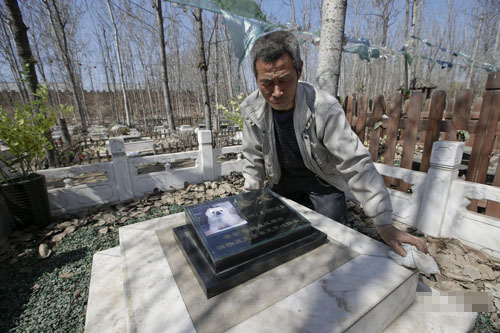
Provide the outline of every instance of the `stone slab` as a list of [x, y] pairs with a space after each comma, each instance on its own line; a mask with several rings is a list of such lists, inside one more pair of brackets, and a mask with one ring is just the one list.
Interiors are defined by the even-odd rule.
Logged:
[[360, 254], [387, 258], [389, 247], [342, 224], [336, 222], [328, 218], [291, 200], [284, 198], [281, 199], [302, 214], [305, 218], [309, 220], [315, 228], [327, 234], [330, 238]]
[[85, 332], [90, 333], [113, 332], [126, 332], [125, 309], [125, 299], [123, 291], [122, 282], [120, 248], [116, 247], [107, 250], [98, 252], [94, 254], [93, 259], [86, 316], [85, 325]]
[[[94, 256], [87, 309], [85, 332], [126, 332], [126, 317], [124, 306], [120, 306], [120, 301], [124, 296], [121, 280], [122, 275], [120, 251], [119, 246], [108, 250], [97, 252]], [[382, 332], [388, 333], [411, 332], [417, 327], [420, 332], [425, 333], [429, 332], [442, 333], [468, 332], [475, 322], [478, 313], [457, 313], [449, 312], [443, 313], [419, 312], [417, 300]], [[436, 291], [419, 281], [417, 287], [417, 291]], [[110, 280], [110, 276], [116, 278]], [[103, 303], [109, 304], [104, 307]], [[115, 279], [120, 280], [118, 284]]]
[[190, 227], [190, 233], [216, 274], [249, 260], [256, 258], [311, 234], [312, 230], [311, 223], [286, 204], [274, 193], [268, 189], [250, 191], [212, 201], [191, 205], [184, 207], [186, 215], [186, 222]]
[[156, 232], [159, 238], [186, 306], [198, 332], [217, 332], [224, 331], [256, 314], [282, 299], [308, 285], [356, 256], [357, 254], [333, 241], [307, 253], [300, 257], [290, 261], [264, 273], [234, 288], [207, 300], [203, 291], [186, 261], [181, 249], [176, 246], [174, 236], [170, 227]]
[[[161, 246], [154, 230], [143, 230], [131, 228], [119, 228], [120, 244], [123, 261], [123, 286], [125, 298], [127, 328], [128, 332], [162, 332], [166, 330], [173, 332], [191, 332], [195, 330], [188, 313], [171, 272], [170, 267], [163, 253]], [[179, 218], [179, 222], [184, 221]]]
[[[250, 259], [226, 270], [216, 274], [195, 242], [188, 225], [172, 228], [178, 247], [173, 244], [169, 247], [180, 249], [186, 260], [180, 266], [184, 268], [190, 266], [194, 276], [196, 277], [206, 297], [210, 298], [247, 281], [273, 268], [302, 255], [322, 245], [327, 241], [326, 235], [314, 228], [311, 234], [268, 252]], [[175, 270], [168, 256], [168, 249], [159, 237], [165, 253], [175, 275]], [[177, 283], [181, 291], [180, 282], [185, 281], [176, 279]]]
[[[359, 256], [355, 259], [320, 278], [314, 282], [268, 307], [249, 319], [242, 317], [243, 322], [235, 326], [235, 329], [250, 330], [265, 324], [274, 329], [281, 329], [286, 324], [287, 331], [302, 327], [299, 319], [300, 315], [287, 322], [283, 322], [283, 316], [278, 315], [282, 309], [278, 305], [288, 299], [304, 307], [304, 312], [312, 304], [319, 309], [331, 309], [319, 316], [308, 314], [306, 321], [316, 318], [315, 326], [332, 322], [332, 311], [338, 311], [336, 326], [346, 329], [356, 324], [360, 325], [362, 318], [367, 318], [364, 323], [371, 322], [369, 313], [374, 313], [376, 318], [384, 318], [378, 321], [378, 332], [384, 328], [414, 301], [417, 274], [396, 264], [386, 257], [388, 247], [299, 205], [295, 205], [296, 209], [312, 222], [313, 226], [326, 233], [330, 240], [339, 239], [341, 243], [358, 249], [367, 254]], [[161, 242], [150, 231], [182, 224], [184, 220], [183, 214], [177, 214], [167, 219], [156, 219], [145, 224], [120, 228], [120, 240], [126, 268], [124, 278], [133, 281], [124, 283], [127, 303], [131, 305], [128, 313], [131, 322], [128, 329], [139, 331], [153, 331], [159, 327], [168, 327], [173, 331], [184, 331], [196, 328], [193, 325], [185, 304], [174, 280], [171, 268], [165, 257], [155, 252], [161, 247]], [[336, 285], [341, 285], [344, 283], [358, 291], [338, 290], [341, 295], [347, 293], [353, 297], [338, 298], [348, 300], [355, 311], [341, 311], [342, 305], [335, 306], [337, 298], [332, 297], [322, 289], [326, 286], [335, 290]], [[138, 270], [147, 277], [140, 277], [151, 282], [147, 286], [147, 293], [156, 297], [143, 297], [145, 291], [137, 288]], [[132, 269], [136, 272], [134, 277], [130, 276], [131, 262], [144, 267]], [[252, 298], [252, 302], [261, 302], [267, 296], [265, 294]], [[238, 311], [229, 311], [231, 316], [238, 316]], [[165, 309], [167, 302], [169, 311], [161, 311], [157, 309]], [[186, 274], [192, 275], [191, 270], [187, 267]], [[295, 276], [292, 270], [287, 276]], [[340, 269], [344, 266], [348, 267], [346, 271]], [[328, 275], [338, 272], [329, 279]], [[161, 262], [162, 268], [157, 267]], [[131, 252], [130, 245], [134, 248]]]
[[229, 330], [228, 332], [302, 332], [306, 331], [317, 332], [380, 332], [404, 311], [414, 300], [418, 277], [418, 273], [410, 271], [398, 265], [389, 259], [363, 255], [357, 257], [316, 281]]

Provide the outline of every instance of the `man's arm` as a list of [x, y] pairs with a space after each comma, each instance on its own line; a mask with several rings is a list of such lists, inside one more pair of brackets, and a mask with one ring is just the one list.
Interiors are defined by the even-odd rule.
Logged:
[[246, 190], [258, 189], [262, 188], [265, 176], [264, 161], [262, 150], [262, 138], [256, 125], [252, 122], [243, 114], [243, 138], [242, 142], [244, 159], [244, 164], [242, 173], [245, 179], [244, 188]]
[[428, 252], [424, 239], [416, 237], [398, 229], [392, 225], [392, 208], [388, 191], [380, 175], [374, 165], [368, 152], [351, 129], [339, 104], [337, 103], [332, 107], [336, 108], [326, 119], [323, 135], [323, 143], [327, 148], [338, 160], [337, 169], [349, 186], [352, 193], [362, 204], [367, 215], [373, 217], [379, 234], [384, 241], [394, 249], [396, 253], [405, 256], [406, 252], [401, 248], [400, 243], [408, 243], [414, 245], [424, 253]]

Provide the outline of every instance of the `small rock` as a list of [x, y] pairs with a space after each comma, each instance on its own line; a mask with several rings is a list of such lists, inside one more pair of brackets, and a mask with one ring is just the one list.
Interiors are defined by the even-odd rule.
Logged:
[[106, 234], [108, 232], [109, 228], [107, 227], [103, 228], [102, 228], [97, 231], [101, 234]]
[[64, 232], [62, 233], [67, 234], [73, 233], [76, 230], [76, 226], [69, 226], [71, 227], [67, 227], [64, 231]]
[[66, 234], [63, 232], [64, 233], [60, 233], [56, 235], [51, 238], [51, 242], [56, 243], [62, 240]]
[[81, 294], [80, 290], [76, 290], [73, 295], [73, 296], [76, 300], [80, 295]]
[[71, 278], [74, 274], [69, 272], [64, 272], [60, 274], [59, 277], [63, 279]]
[[436, 287], [444, 291], [450, 291], [461, 290], [460, 285], [454, 281], [441, 281]]
[[47, 244], [43, 243], [39, 245], [38, 251], [41, 258], [46, 258], [50, 256], [51, 252]]

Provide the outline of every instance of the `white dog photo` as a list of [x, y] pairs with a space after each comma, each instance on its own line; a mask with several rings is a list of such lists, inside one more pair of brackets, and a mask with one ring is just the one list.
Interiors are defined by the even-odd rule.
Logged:
[[231, 228], [247, 223], [237, 212], [234, 206], [229, 202], [223, 202], [221, 203], [215, 204], [207, 209], [205, 213], [209, 225], [209, 229], [204, 233], [207, 235], [213, 234], [226, 229]]

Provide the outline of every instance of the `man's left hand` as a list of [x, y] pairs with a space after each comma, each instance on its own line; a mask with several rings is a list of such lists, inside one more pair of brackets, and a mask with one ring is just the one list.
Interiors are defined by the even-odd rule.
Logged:
[[406, 252], [400, 245], [403, 243], [407, 243], [416, 246], [418, 250], [424, 253], [428, 253], [428, 251], [425, 240], [422, 238], [416, 237], [398, 229], [392, 225], [383, 225], [381, 226], [377, 226], [377, 230], [382, 239], [389, 245], [393, 248], [395, 252], [402, 256], [406, 256]]

